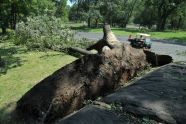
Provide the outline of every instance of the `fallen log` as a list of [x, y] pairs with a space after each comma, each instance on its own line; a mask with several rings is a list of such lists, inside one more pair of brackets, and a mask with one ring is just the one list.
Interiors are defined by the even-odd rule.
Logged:
[[70, 46], [69, 51], [73, 52], [77, 52], [84, 55], [91, 55], [96, 53], [93, 53], [87, 50], [81, 48], [75, 47], [71, 47]]
[[102, 54], [100, 53], [102, 53], [102, 48], [105, 46], [107, 46], [111, 49], [118, 47], [122, 46], [121, 45], [121, 44], [113, 33], [110, 28], [110, 25], [106, 25], [108, 24], [104, 25], [103, 32], [104, 33], [103, 38], [96, 43], [91, 46], [87, 48], [87, 50], [91, 50], [94, 49], [98, 51], [98, 53]]
[[37, 121], [46, 123], [50, 123], [54, 121], [58, 118], [61, 118], [71, 113], [76, 110], [80, 109], [83, 105], [83, 101], [87, 99], [91, 99], [93, 100], [97, 97], [105, 94], [105, 93], [113, 91], [116, 88], [122, 83], [126, 82], [126, 81], [135, 76], [135, 75], [139, 70], [144, 69], [147, 65], [146, 58], [143, 50], [138, 50], [133, 48], [126, 44], [120, 48], [116, 48], [102, 54], [91, 55], [85, 56], [53, 73], [52, 75], [46, 78], [40, 82], [29, 91], [17, 102], [17, 106], [16, 110], [18, 114], [23, 116], [20, 118], [32, 118]]
[[[149, 64], [146, 59], [146, 55], [142, 49], [137, 49], [133, 48], [128, 44], [122, 44], [118, 42], [115, 38], [114, 34], [109, 30], [106, 31], [106, 27], [104, 34], [103, 41], [98, 42], [98, 47], [91, 47], [98, 50], [100, 54], [93, 54], [87, 55], [60, 69], [55, 72], [40, 82], [36, 85], [21, 98], [17, 103], [16, 111], [18, 115], [22, 118], [31, 118], [36, 121], [40, 123], [53, 123], [56, 119], [61, 118], [81, 108], [83, 105], [84, 100], [91, 99], [93, 100], [99, 96], [103, 96], [104, 94], [112, 91], [117, 88], [122, 84], [134, 77], [138, 71], [142, 70]], [[82, 53], [87, 53], [83, 49], [73, 49]]]

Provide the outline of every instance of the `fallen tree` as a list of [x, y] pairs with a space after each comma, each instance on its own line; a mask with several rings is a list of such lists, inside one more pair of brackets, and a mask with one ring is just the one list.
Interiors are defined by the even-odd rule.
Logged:
[[[146, 55], [142, 49], [136, 49], [127, 44], [121, 44], [115, 37], [108, 26], [105, 26], [104, 33], [103, 39], [99, 41], [94, 45], [87, 49], [96, 49], [100, 54], [89, 54], [60, 69], [55, 72], [40, 82], [36, 85], [29, 91], [17, 102], [17, 106], [16, 111], [18, 115], [22, 118], [34, 118], [32, 119], [44, 123], [49, 123], [54, 122], [57, 118], [61, 118], [79, 109], [83, 106], [83, 101], [89, 99], [93, 100], [99, 96], [103, 96], [104, 94], [112, 91], [117, 88], [122, 84], [134, 77], [138, 71], [143, 70], [149, 63], [147, 62]], [[86, 53], [83, 49], [82, 53]], [[109, 29], [107, 32], [105, 29]], [[80, 49], [76, 49], [77, 51]]]
[[68, 50], [72, 52], [72, 53], [77, 52], [84, 55], [90, 55], [95, 54], [91, 52], [81, 48], [75, 47], [70, 47]]
[[[114, 48], [118, 48], [122, 47], [123, 44], [118, 40], [111, 30], [110, 25], [108, 25], [106, 24], [103, 28], [103, 34], [104, 32], [103, 38], [96, 43], [92, 45], [85, 50], [86, 49], [76, 48], [70, 48], [69, 50], [73, 52], [77, 52], [84, 55], [89, 55], [94, 53], [90, 52], [90, 50], [97, 50], [99, 54], [101, 54], [105, 52]], [[144, 50], [144, 54], [145, 52], [147, 62], [151, 64], [153, 66], [159, 66], [167, 64], [173, 61], [172, 57], [168, 55], [163, 55], [157, 54], [153, 52], [148, 50]]]
[[110, 25], [105, 25], [103, 29], [103, 34], [104, 32], [103, 38], [93, 45], [87, 48], [87, 50], [91, 50], [94, 49], [98, 51], [98, 53], [102, 54], [100, 53], [102, 53], [102, 48], [105, 46], [107, 46], [111, 49], [119, 47], [121, 47], [121, 44], [111, 30]]

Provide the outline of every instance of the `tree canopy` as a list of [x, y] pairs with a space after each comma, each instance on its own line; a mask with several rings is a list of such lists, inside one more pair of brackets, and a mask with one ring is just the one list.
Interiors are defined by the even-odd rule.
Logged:
[[[87, 21], [88, 26], [90, 27], [92, 22], [93, 23], [97, 20], [96, 23], [98, 23], [97, 21], [109, 23], [114, 26], [117, 25], [121, 27], [125, 27], [129, 23], [133, 23], [138, 24], [141, 26], [147, 26], [148, 28], [152, 28], [154, 24], [155, 25], [157, 30], [165, 30], [166, 26], [168, 27], [175, 28], [181, 28], [185, 23], [185, 17], [184, 15], [186, 11], [185, 7], [186, 5], [186, 0], [132, 0], [81, 0], [70, 0], [71, 2], [75, 2], [75, 4], [73, 5], [69, 14], [70, 19], [73, 20]], [[93, 17], [93, 16], [95, 12], [97, 16], [98, 15], [97, 19]]]
[[67, 0], [1, 0], [0, 3], [0, 27], [2, 28], [2, 32], [5, 33], [6, 33], [6, 28], [9, 28], [7, 27], [14, 29], [16, 28], [16, 23], [21, 20], [26, 20], [26, 17], [31, 16], [41, 15], [46, 14], [54, 14], [64, 20], [67, 20], [68, 18], [67, 5]]
[[156, 27], [156, 30], [162, 31], [167, 28], [174, 29], [186, 28], [186, 0], [68, 0], [74, 3], [71, 7], [67, 5], [67, 0], [0, 0], [0, 26], [3, 33], [6, 33], [6, 29], [9, 28], [16, 29], [16, 23], [20, 21], [24, 21], [29, 16], [41, 15], [45, 14], [57, 16], [55, 17], [60, 18], [64, 21], [68, 21], [68, 19], [71, 21], [86, 21], [89, 28], [90, 27], [98, 27], [100, 23], [108, 23], [112, 26], [117, 26], [125, 28], [127, 24], [132, 23], [136, 24], [140, 26], [144, 26], [149, 28]]

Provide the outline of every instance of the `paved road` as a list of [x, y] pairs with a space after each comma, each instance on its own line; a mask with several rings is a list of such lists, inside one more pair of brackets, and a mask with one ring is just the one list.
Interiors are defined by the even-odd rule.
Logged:
[[[151, 47], [152, 51], [153, 51], [159, 54], [164, 54], [171, 55], [176, 63], [177, 60], [178, 61], [186, 61], [186, 44], [180, 44], [182, 45], [175, 43], [177, 42], [165, 40], [152, 40], [153, 44], [152, 42], [152, 49]], [[98, 33], [82, 32], [78, 32], [75, 36], [75, 38], [86, 38], [92, 40], [96, 40], [96, 41], [102, 38], [103, 36], [103, 34], [102, 33]], [[127, 36], [117, 36], [118, 39], [123, 42], [127, 42]]]

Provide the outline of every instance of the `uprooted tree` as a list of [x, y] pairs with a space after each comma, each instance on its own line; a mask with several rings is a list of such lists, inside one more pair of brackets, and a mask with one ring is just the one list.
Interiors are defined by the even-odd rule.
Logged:
[[90, 99], [94, 100], [97, 96], [103, 96], [104, 94], [112, 91], [130, 79], [135, 76], [138, 71], [142, 70], [149, 64], [145, 53], [142, 49], [138, 49], [132, 48], [129, 44], [120, 43], [111, 31], [109, 26], [107, 24], [104, 29], [104, 35], [103, 39], [99, 41], [94, 45], [89, 47], [88, 50], [93, 49], [97, 49], [99, 54], [89, 54], [58, 70], [40, 82], [36, 85], [29, 91], [17, 102], [17, 106], [16, 111], [20, 117], [25, 118], [31, 118], [40, 122], [47, 123], [53, 122], [57, 119], [65, 116], [82, 107], [85, 100]]

